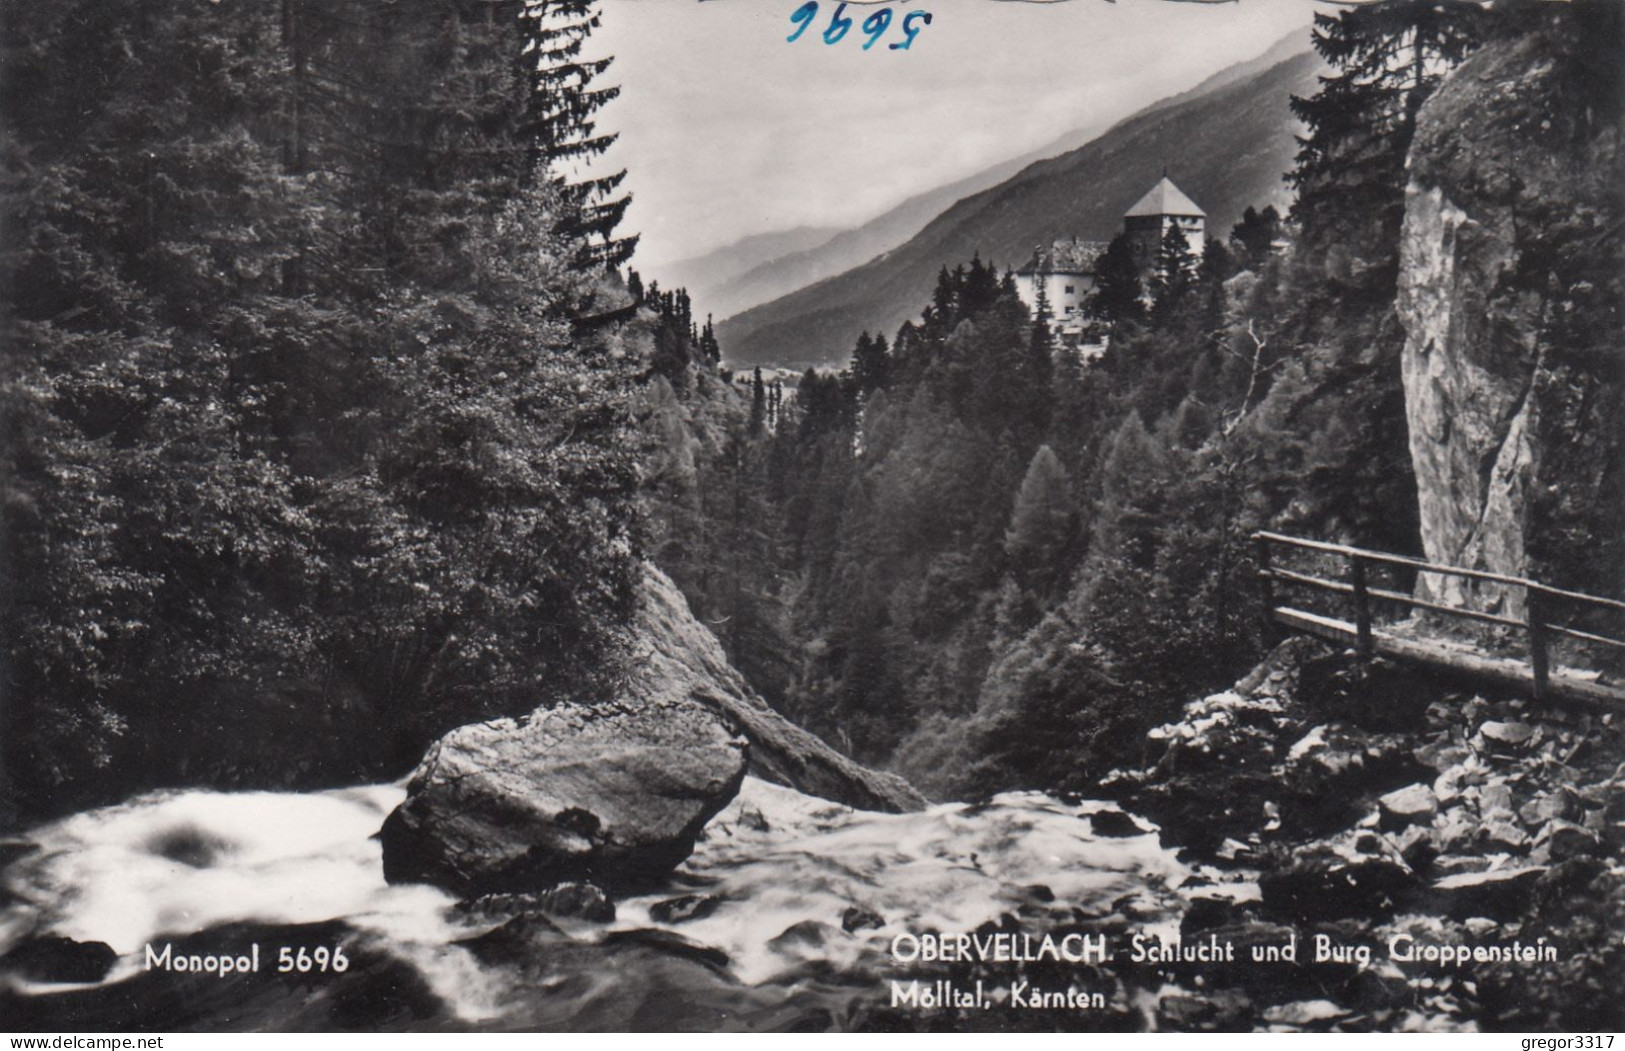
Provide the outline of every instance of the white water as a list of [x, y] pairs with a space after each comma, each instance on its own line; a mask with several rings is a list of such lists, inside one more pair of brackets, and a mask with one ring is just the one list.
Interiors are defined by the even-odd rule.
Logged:
[[[1097, 839], [1086, 816], [1106, 804], [1067, 805], [1037, 793], [1005, 793], [982, 805], [944, 804], [916, 814], [886, 815], [853, 810], [748, 778], [738, 798], [709, 825], [697, 849], [662, 893], [619, 902], [614, 930], [653, 926], [648, 907], [674, 894], [707, 893], [723, 899], [714, 914], [670, 928], [687, 938], [726, 951], [735, 977], [752, 986], [791, 970], [811, 956], [843, 970], [880, 963], [897, 932], [967, 931], [1033, 900], [1028, 886], [1043, 883], [1060, 902], [1102, 916], [1130, 897], [1135, 913], [1177, 923], [1177, 885], [1193, 875], [1150, 835]], [[64, 819], [31, 834], [41, 851], [11, 868], [7, 886], [21, 901], [0, 918], [0, 950], [31, 929], [110, 944], [123, 957], [110, 982], [137, 970], [145, 944], [235, 921], [297, 924], [338, 918], [379, 938], [415, 964], [438, 994], [471, 1022], [501, 1011], [497, 982], [454, 942], [477, 932], [450, 912], [451, 896], [427, 886], [391, 886], [383, 882], [379, 844], [371, 837], [405, 792], [398, 783], [315, 793], [162, 792]], [[885, 927], [849, 934], [841, 929], [842, 912], [854, 904], [884, 916]], [[606, 928], [580, 922], [564, 924], [573, 937], [591, 941]], [[775, 939], [799, 923], [802, 938]]]
[[[724, 899], [715, 914], [681, 925], [684, 935], [727, 951], [745, 982], [760, 982], [804, 957], [795, 946], [774, 947], [772, 940], [799, 921], [814, 920], [833, 927], [817, 954], [850, 966], [863, 952], [883, 951], [898, 932], [968, 931], [1031, 900], [1024, 888], [1042, 883], [1061, 901], [1105, 914], [1119, 898], [1139, 894], [1148, 905], [1167, 911], [1168, 889], [1187, 877], [1189, 871], [1159, 846], [1155, 833], [1125, 839], [1095, 838], [1082, 814], [1104, 805], [1067, 806], [1039, 793], [1006, 793], [983, 805], [944, 804], [919, 813], [895, 815], [855, 811], [750, 778], [736, 800], [714, 820], [685, 870], [717, 882], [699, 889]], [[884, 928], [848, 935], [840, 929], [842, 912], [855, 903], [886, 919]], [[649, 926], [647, 908], [666, 894], [621, 903], [617, 926]], [[740, 817], [753, 809], [768, 823], [764, 832]]]

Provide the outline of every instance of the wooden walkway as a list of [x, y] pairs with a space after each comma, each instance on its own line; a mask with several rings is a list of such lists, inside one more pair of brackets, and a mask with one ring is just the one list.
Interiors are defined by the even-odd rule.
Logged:
[[[1597, 672], [1553, 665], [1551, 650], [1564, 639], [1625, 651], [1625, 637], [1581, 630], [1571, 625], [1573, 612], [1605, 610], [1617, 623], [1625, 621], [1625, 602], [1556, 588], [1528, 579], [1434, 563], [1403, 556], [1267, 532], [1253, 534], [1266, 609], [1272, 622], [1286, 629], [1353, 646], [1366, 656], [1385, 656], [1508, 689], [1527, 691], [1538, 700], [1565, 701], [1625, 709], [1625, 687], [1602, 682]], [[1526, 616], [1518, 618], [1441, 604], [1371, 583], [1371, 570], [1379, 566], [1479, 581], [1522, 591]], [[1519, 657], [1497, 655], [1455, 640], [1423, 638], [1380, 628], [1373, 623], [1373, 607], [1378, 602], [1501, 627], [1525, 636], [1525, 652]], [[1277, 586], [1295, 586], [1345, 597], [1353, 603], [1351, 621], [1278, 604]], [[1275, 547], [1330, 556], [1347, 568], [1347, 579], [1336, 580], [1280, 567], [1272, 556]]]

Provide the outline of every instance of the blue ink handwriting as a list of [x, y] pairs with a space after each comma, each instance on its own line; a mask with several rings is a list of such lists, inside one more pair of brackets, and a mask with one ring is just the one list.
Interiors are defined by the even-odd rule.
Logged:
[[[881, 7], [862, 21], [861, 32], [868, 39], [861, 45], [864, 50], [870, 50], [886, 33], [893, 23], [893, 13], [890, 7]], [[888, 50], [908, 50], [924, 26], [932, 24], [933, 15], [928, 11], [914, 10], [901, 19], [902, 40], [888, 44]], [[836, 8], [822, 36], [825, 45], [834, 45], [843, 39], [852, 29], [855, 20], [845, 14], [849, 3], [842, 2]], [[819, 0], [807, 0], [789, 17], [797, 29], [785, 39], [792, 43], [799, 39], [816, 20], [820, 9]]]

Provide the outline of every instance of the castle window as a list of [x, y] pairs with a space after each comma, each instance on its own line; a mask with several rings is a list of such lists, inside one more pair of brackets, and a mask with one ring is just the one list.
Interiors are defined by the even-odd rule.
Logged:
[[1066, 285], [1064, 290], [1066, 294], [1075, 294], [1075, 286], [1070, 284]]

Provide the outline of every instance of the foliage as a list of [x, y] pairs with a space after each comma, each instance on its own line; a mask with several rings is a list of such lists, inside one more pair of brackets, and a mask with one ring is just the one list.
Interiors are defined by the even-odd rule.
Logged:
[[1335, 68], [1314, 97], [1292, 99], [1293, 112], [1309, 127], [1289, 180], [1298, 193], [1292, 214], [1300, 227], [1299, 250], [1321, 267], [1334, 295], [1379, 301], [1391, 301], [1398, 272], [1398, 236], [1404, 208], [1405, 162], [1415, 131], [1417, 113], [1448, 71], [1469, 53], [1481, 38], [1484, 9], [1472, 0], [1383, 0], [1316, 15], [1315, 48]]
[[[1191, 696], [1232, 683], [1262, 652], [1251, 533], [1277, 527], [1402, 552], [1419, 547], [1392, 299], [1408, 120], [1481, 28], [1477, 5], [1386, 0], [1319, 18], [1320, 47], [1337, 69], [1318, 97], [1297, 104], [1310, 129], [1293, 181], [1301, 193], [1289, 226], [1273, 208], [1247, 211], [1226, 244], [1210, 240], [1197, 260], [1182, 230], [1169, 230], [1143, 275], [1124, 236], [1103, 253], [1088, 311], [1110, 328], [1109, 348], [1088, 365], [1052, 331], [1044, 302], [1031, 317], [996, 270], [979, 260], [942, 268], [928, 304], [890, 340], [861, 336], [844, 374], [807, 373], [764, 441], [770, 466], [761, 529], [782, 531], [773, 568], [789, 629], [771, 698], [790, 715], [863, 759], [893, 764], [927, 790], [947, 796], [1016, 786], [1086, 788], [1112, 767], [1134, 762], [1148, 730]], [[1418, 42], [1425, 60], [1400, 64]]]
[[1089, 304], [1090, 315], [1113, 324], [1138, 320], [1143, 312], [1142, 300], [1143, 292], [1138, 265], [1131, 241], [1126, 234], [1119, 234], [1109, 244], [1098, 265], [1096, 287]]
[[550, 688], [586, 687], [630, 602], [633, 558], [624, 358], [610, 329], [586, 336], [577, 320], [620, 293], [581, 263], [612, 229], [591, 195], [548, 174], [558, 142], [538, 137], [522, 5], [440, 0], [401, 12], [366, 4], [156, 5], [67, 1], [6, 8], [5, 228], [17, 232], [4, 253], [4, 531], [8, 561], [5, 767], [25, 809], [59, 809], [156, 783], [312, 784], [404, 771], [431, 736], [456, 723], [535, 706]]

